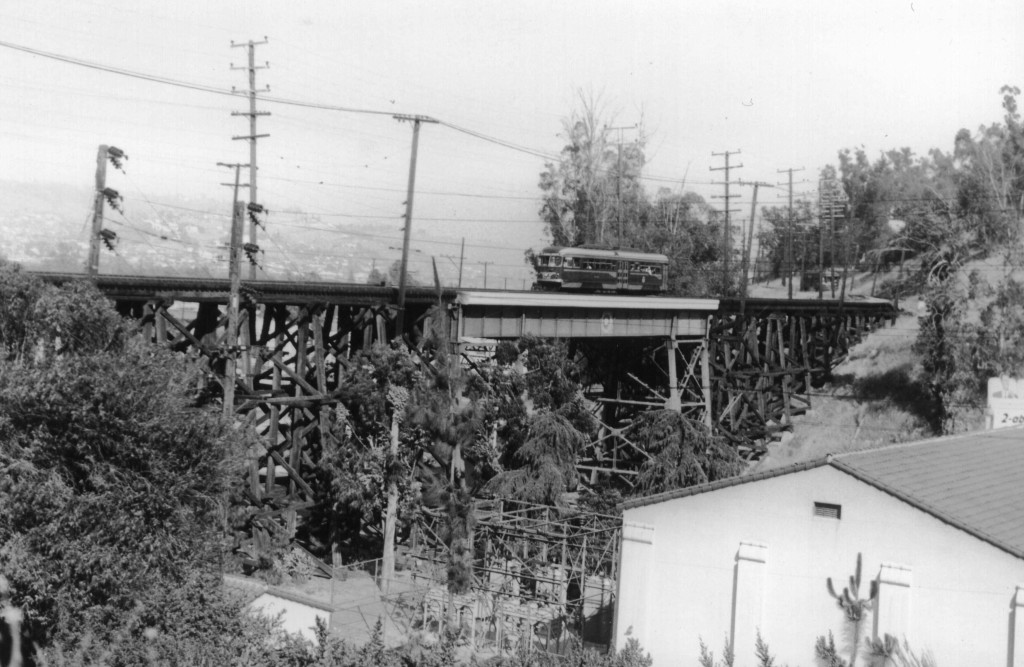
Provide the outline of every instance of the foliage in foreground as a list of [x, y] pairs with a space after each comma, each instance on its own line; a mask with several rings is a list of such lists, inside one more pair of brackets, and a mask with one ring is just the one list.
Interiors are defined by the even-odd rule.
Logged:
[[[912, 649], [905, 638], [901, 642], [891, 635], [886, 634], [882, 639], [865, 638], [863, 648], [869, 657], [869, 664], [873, 667], [937, 667], [937, 663], [933, 655], [927, 650], [919, 655]], [[815, 660], [818, 667], [853, 667], [858, 664], [855, 657], [849, 662], [840, 656], [833, 634], [829, 631], [828, 636], [818, 636], [815, 646]], [[733, 667], [735, 663], [735, 654], [727, 637], [726, 639], [721, 660], [716, 659], [715, 655], [701, 638], [699, 642], [699, 653], [698, 662], [701, 667]], [[757, 667], [777, 667], [776, 658], [772, 653], [768, 642], [758, 630], [754, 648]]]
[[[113, 643], [132, 653], [146, 628], [159, 633], [163, 642], [207, 642], [214, 648], [226, 636], [245, 636], [237, 606], [220, 595], [220, 564], [234, 460], [242, 460], [243, 441], [214, 405], [207, 406], [206, 375], [195, 359], [146, 345], [133, 338], [133, 326], [119, 317], [101, 293], [86, 283], [57, 288], [6, 265], [0, 267], [0, 505], [0, 571], [10, 580], [12, 603], [24, 612], [26, 641], [93, 658]], [[113, 642], [118, 632], [128, 638]]]
[[652, 667], [653, 661], [633, 639], [621, 650], [603, 654], [572, 644], [563, 655], [523, 650], [512, 655], [483, 657], [473, 652], [453, 634], [425, 645], [418, 636], [400, 647], [389, 648], [384, 643], [381, 622], [377, 623], [370, 641], [360, 647], [329, 634], [326, 624], [317, 620], [315, 641], [281, 631], [277, 623], [262, 616], [223, 608], [223, 619], [233, 619], [231, 627], [217, 626], [218, 635], [191, 636], [169, 633], [154, 627], [136, 628], [130, 623], [100, 642], [90, 632], [74, 643], [58, 641], [46, 647], [30, 646], [25, 650], [28, 663], [65, 667], [132, 665], [151, 667], [174, 665], [188, 666], [277, 667], [449, 667], [455, 665], [486, 665], [492, 667]]

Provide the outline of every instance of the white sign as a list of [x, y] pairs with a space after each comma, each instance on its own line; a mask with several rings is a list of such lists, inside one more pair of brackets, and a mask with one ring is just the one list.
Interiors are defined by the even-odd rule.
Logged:
[[997, 377], [988, 379], [988, 409], [990, 429], [1006, 428], [1020, 425], [1024, 425], [1024, 380], [1018, 378]]
[[601, 331], [603, 335], [609, 335], [613, 333], [613, 318], [610, 312], [606, 312], [602, 315], [601, 322]]

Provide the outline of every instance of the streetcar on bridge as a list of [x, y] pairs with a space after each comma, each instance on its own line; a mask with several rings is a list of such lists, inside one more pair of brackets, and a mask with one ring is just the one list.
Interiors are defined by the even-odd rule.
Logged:
[[546, 247], [535, 257], [534, 266], [537, 278], [533, 289], [548, 291], [605, 292], [653, 294], [666, 292], [668, 259], [664, 254], [647, 253], [631, 249], [619, 249], [583, 246], [579, 247]]

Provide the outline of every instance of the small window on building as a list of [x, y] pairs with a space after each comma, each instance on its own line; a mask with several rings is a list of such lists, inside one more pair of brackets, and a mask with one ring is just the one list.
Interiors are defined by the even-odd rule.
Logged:
[[835, 519], [841, 519], [842, 506], [838, 504], [819, 502], [814, 502], [814, 516]]

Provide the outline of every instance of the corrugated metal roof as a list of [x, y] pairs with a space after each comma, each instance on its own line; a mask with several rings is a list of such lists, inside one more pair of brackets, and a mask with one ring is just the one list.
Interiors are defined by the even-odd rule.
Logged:
[[830, 456], [826, 458], [747, 476], [740, 476], [625, 502], [622, 507], [627, 509], [795, 473], [827, 464], [904, 501], [1019, 558], [1024, 559], [1024, 427], [949, 436]]

